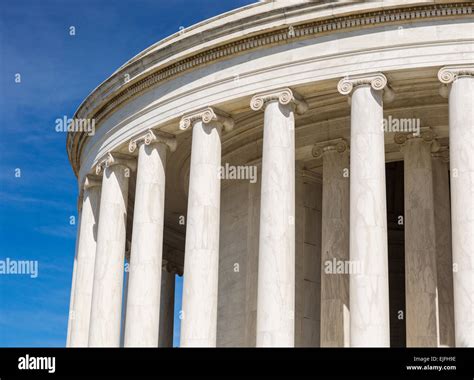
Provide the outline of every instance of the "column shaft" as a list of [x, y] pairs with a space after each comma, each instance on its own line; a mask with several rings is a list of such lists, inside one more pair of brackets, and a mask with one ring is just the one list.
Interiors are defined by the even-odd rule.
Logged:
[[165, 143], [160, 142], [149, 145], [141, 144], [139, 150], [135, 199], [129, 278], [129, 285], [127, 302], [125, 336], [124, 344], [128, 347], [158, 347], [158, 334], [160, 302], [161, 271], [163, 240], [165, 189], [165, 174], [167, 147]]
[[97, 239], [97, 231], [99, 215], [100, 190], [100, 186], [95, 186], [84, 189], [83, 201], [80, 224], [79, 238], [77, 252], [77, 261], [73, 312], [74, 318], [72, 322], [70, 344], [71, 347], [87, 347], [88, 343], [94, 274]]
[[95, 262], [89, 340], [89, 347], [118, 347], [120, 343], [120, 337], [123, 281], [124, 275], [124, 264], [126, 229], [126, 219], [128, 193], [129, 169], [121, 164], [115, 164], [106, 168], [103, 176], [100, 206], [96, 258]]
[[290, 104], [282, 104], [278, 101], [270, 101], [265, 105], [264, 122], [260, 223], [258, 277], [257, 316], [257, 346], [294, 347], [295, 279], [295, 173], [294, 106]]
[[322, 239], [321, 292], [321, 347], [348, 347], [350, 343], [349, 331], [350, 327], [349, 312], [349, 273], [339, 273], [334, 266], [334, 263], [344, 262], [344, 264], [349, 261], [349, 178], [344, 176], [344, 170], [349, 168], [349, 157], [347, 152], [339, 153], [334, 149], [323, 154], [322, 212]]
[[438, 301], [435, 238], [434, 201], [431, 156], [430, 144], [426, 143], [420, 138], [410, 138], [402, 148], [404, 152], [405, 234], [405, 269], [406, 299], [406, 334], [408, 347], [436, 347], [438, 343]]
[[451, 191], [452, 248], [454, 271], [453, 275], [454, 281], [455, 330], [456, 347], [474, 347], [474, 184], [474, 111], [472, 105], [474, 97], [474, 76], [470, 76], [460, 76], [452, 82], [449, 98], [449, 128]]
[[350, 256], [351, 264], [360, 269], [359, 273], [350, 273], [350, 293], [351, 347], [370, 346], [390, 346], [389, 319], [388, 258], [385, 175], [384, 137], [382, 127], [383, 110], [382, 91], [373, 89], [368, 85], [356, 86], [352, 94], [351, 107], [350, 196]]
[[71, 347], [71, 333], [74, 316], [74, 300], [75, 286], [77, 267], [77, 245], [79, 240], [79, 236], [80, 220], [78, 230], [76, 236], [76, 246], [74, 259], [73, 266], [71, 286], [70, 295], [69, 308], [68, 321], [67, 334], [66, 343], [66, 347]]
[[220, 187], [219, 169], [221, 165], [221, 124], [215, 122], [205, 123], [201, 119], [194, 123], [192, 134], [192, 141], [186, 234], [183, 296], [180, 347], [215, 347], [216, 343], [219, 242], [220, 198]]
[[452, 347], [455, 345], [454, 338], [454, 314], [453, 273], [451, 231], [450, 198], [449, 191], [449, 168], [447, 163], [440, 158], [432, 158], [433, 177], [434, 206], [436, 247], [438, 300], [439, 314], [439, 345], [442, 347]]
[[175, 273], [163, 270], [161, 280], [161, 300], [160, 309], [159, 332], [159, 340], [158, 347], [173, 347], [173, 337], [174, 315], [175, 278]]

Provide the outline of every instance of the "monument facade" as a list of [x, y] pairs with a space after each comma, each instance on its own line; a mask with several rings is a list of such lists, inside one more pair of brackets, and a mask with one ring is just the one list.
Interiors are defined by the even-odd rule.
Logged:
[[172, 345], [175, 275], [183, 275], [180, 346], [185, 347], [389, 347], [474, 346], [474, 23], [472, 2], [405, 0], [362, 2], [292, 0], [254, 3], [184, 29], [141, 52], [106, 79], [82, 102], [73, 119], [94, 120], [95, 134], [69, 131], [66, 150], [78, 180], [80, 221], [72, 283], [68, 346], [110, 347], [119, 346], [158, 347]]

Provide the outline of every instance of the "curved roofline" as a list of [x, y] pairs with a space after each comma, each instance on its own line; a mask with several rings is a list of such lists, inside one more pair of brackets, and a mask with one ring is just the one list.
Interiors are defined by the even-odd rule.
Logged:
[[189, 33], [200, 27], [211, 24], [215, 21], [221, 18], [230, 16], [243, 11], [249, 9], [264, 5], [264, 4], [268, 2], [262, 1], [250, 4], [237, 8], [231, 10], [223, 13], [204, 20], [200, 21], [199, 22], [172, 34], [158, 41], [152, 45], [142, 51], [136, 55], [126, 62], [115, 71], [111, 76], [123, 68], [139, 59], [143, 57], [154, 50], [159, 48], [169, 42], [171, 43], [180, 36], [184, 33]]
[[[403, 9], [421, 6], [444, 6], [455, 3], [468, 3], [467, 1], [441, 0], [382, 0], [373, 2], [341, 0], [323, 1], [297, 0], [285, 1], [260, 2], [241, 7], [200, 22], [185, 29], [186, 32], [177, 32], [159, 41], [141, 52], [118, 68], [86, 97], [75, 112], [74, 118], [95, 117], [105, 108], [114, 108], [119, 105], [114, 99], [132, 89], [131, 93], [150, 77], [164, 70], [177, 71], [173, 76], [194, 68], [190, 61], [203, 54], [212, 54], [223, 46], [247, 39], [286, 30], [290, 24], [295, 26], [356, 15], [395, 9]], [[71, 131], [66, 138], [66, 146], [71, 163], [77, 175], [77, 162], [80, 152], [71, 152], [76, 139]], [[131, 79], [125, 82], [121, 75], [129, 74]], [[329, 29], [328, 33], [337, 32]], [[242, 53], [238, 49], [235, 54]]]
[[[335, 5], [341, 6], [346, 5], [364, 5], [365, 0], [330, 0], [326, 1], [322, 0], [271, 0], [269, 1], [261, 0], [258, 2], [240, 7], [204, 20], [183, 29], [184, 32], [178, 31], [171, 35], [160, 40], [137, 54], [118, 68], [91, 91], [84, 99], [77, 108], [74, 114], [75, 118], [87, 102], [88, 103], [95, 93], [102, 88], [126, 68], [140, 61], [154, 52], [158, 52], [174, 44], [187, 40], [196, 35], [228, 24], [228, 19], [233, 16], [240, 13], [239, 19], [244, 19], [250, 17], [255, 17], [259, 14], [284, 8], [295, 8], [302, 5], [321, 7], [322, 9], [331, 8]], [[430, 2], [429, 0], [408, 0], [409, 3], [423, 3]], [[260, 7], [259, 12], [245, 12]], [[373, 2], [374, 5], [385, 2], [384, 0]], [[395, 2], [400, 2], [403, 0], [395, 0]], [[394, 2], [394, 0], [389, 0], [388, 2]], [[181, 52], [187, 49], [177, 51]]]

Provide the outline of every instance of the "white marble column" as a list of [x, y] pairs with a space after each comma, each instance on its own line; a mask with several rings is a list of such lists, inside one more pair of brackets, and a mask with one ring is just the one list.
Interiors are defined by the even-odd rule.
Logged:
[[73, 265], [72, 280], [71, 285], [69, 305], [68, 324], [67, 330], [66, 347], [70, 347], [71, 337], [71, 333], [74, 316], [74, 300], [75, 286], [77, 267], [77, 248], [79, 240], [80, 220], [79, 218], [79, 224], [78, 229], [76, 235], [76, 244], [74, 261]]
[[466, 66], [450, 66], [442, 68], [438, 74], [440, 81], [447, 86], [449, 99], [449, 139], [451, 191], [452, 254], [453, 258], [455, 333], [455, 342], [457, 347], [474, 347], [474, 110], [473, 106], [474, 98], [474, 65]]
[[73, 313], [73, 319], [71, 325], [70, 347], [88, 347], [90, 317], [94, 274], [95, 259], [97, 240], [97, 231], [99, 216], [100, 188], [101, 182], [97, 177], [88, 175], [85, 180], [83, 191], [83, 200], [76, 258], [77, 262], [76, 267], [76, 274], [74, 298], [72, 307]]
[[455, 343], [454, 324], [454, 309], [453, 276], [452, 251], [450, 202], [449, 175], [449, 151], [444, 149], [432, 155], [434, 205], [436, 249], [439, 316], [439, 347], [454, 347]]
[[186, 231], [185, 254], [182, 311], [180, 342], [180, 347], [216, 347], [217, 314], [218, 264], [219, 256], [220, 182], [219, 172], [221, 165], [221, 135], [223, 126], [227, 131], [233, 127], [233, 121], [225, 114], [213, 108], [207, 108], [185, 116], [181, 119], [180, 126], [183, 130], [192, 127], [192, 142]]
[[345, 270], [342, 274], [338, 270], [338, 265], [347, 263], [349, 259], [349, 158], [347, 142], [343, 139], [338, 139], [316, 144], [313, 150], [313, 156], [317, 158], [322, 157], [323, 167], [322, 192], [322, 218], [321, 283], [321, 347], [350, 347], [349, 274]]
[[158, 347], [158, 334], [160, 302], [161, 275], [165, 198], [165, 182], [166, 158], [168, 149], [175, 150], [176, 146], [175, 137], [156, 133], [150, 130], [145, 133], [131, 140], [129, 146], [129, 150], [132, 154], [139, 145], [133, 226], [129, 273], [129, 281], [127, 301], [125, 334], [124, 345], [128, 347]]
[[382, 73], [377, 74], [345, 77], [338, 83], [338, 89], [341, 94], [347, 95], [351, 94], [350, 208], [350, 260], [355, 272], [350, 274], [350, 339], [352, 347], [388, 347], [390, 343], [389, 316], [388, 259], [387, 231], [384, 135], [382, 127], [383, 113], [383, 96], [382, 91], [387, 85], [387, 79]]
[[173, 338], [174, 316], [175, 279], [175, 270], [170, 263], [166, 263], [163, 267], [161, 281], [160, 315], [159, 326], [159, 340], [158, 347], [173, 347]]
[[127, 205], [129, 179], [131, 172], [135, 167], [135, 161], [127, 156], [116, 153], [109, 153], [106, 158], [98, 164], [96, 173], [99, 174], [103, 171], [102, 187], [100, 204], [98, 232], [91, 311], [89, 338], [89, 347], [120, 347], [120, 338], [125, 251], [126, 235]]
[[257, 305], [257, 334], [256, 343], [257, 347], [294, 347], [295, 343], [295, 180], [295, 123], [294, 114], [304, 112], [308, 105], [291, 89], [285, 88], [256, 95], [251, 99], [251, 109], [256, 110], [265, 109], [264, 116], [260, 221]]
[[434, 135], [430, 130], [425, 130], [418, 137], [411, 134], [397, 134], [394, 141], [399, 144], [403, 144], [401, 149], [404, 156], [404, 215], [405, 237], [405, 259], [406, 341], [407, 347], [437, 347], [439, 326], [436, 254], [436, 243], [434, 211], [435, 206], [434, 201], [431, 151], [433, 147]]

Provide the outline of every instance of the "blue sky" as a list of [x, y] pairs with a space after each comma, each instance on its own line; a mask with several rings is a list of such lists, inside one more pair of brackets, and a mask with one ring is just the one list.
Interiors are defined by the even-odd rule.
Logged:
[[[29, 347], [64, 346], [66, 339], [71, 277], [76, 235], [76, 225], [70, 223], [71, 216], [77, 217], [77, 188], [76, 179], [69, 164], [65, 148], [65, 134], [54, 131], [55, 120], [64, 116], [72, 117], [77, 107], [88, 94], [122, 64], [147, 47], [178, 30], [210, 17], [254, 2], [240, 0], [0, 0], [0, 260], [38, 260], [38, 278], [25, 275], [0, 275], [0, 347]], [[180, 310], [181, 278], [176, 283], [176, 310]], [[75, 27], [75, 37], [69, 34], [71, 25]], [[179, 340], [179, 332], [175, 330], [175, 345]], [[16, 74], [20, 74], [21, 83], [15, 83]]]

